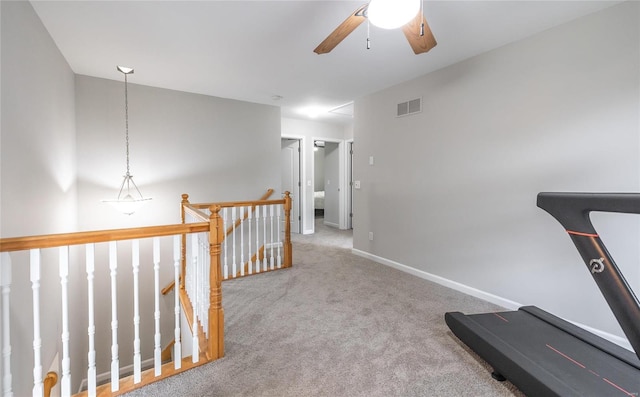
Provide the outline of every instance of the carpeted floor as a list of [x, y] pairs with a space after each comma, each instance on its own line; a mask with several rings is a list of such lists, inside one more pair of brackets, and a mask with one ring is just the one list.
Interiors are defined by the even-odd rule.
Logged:
[[524, 396], [508, 382], [499, 383], [491, 378], [490, 369], [449, 331], [443, 317], [446, 311], [481, 312], [500, 309], [494, 305], [351, 254], [352, 233], [323, 226], [320, 218], [316, 223], [316, 234], [308, 236], [296, 235], [293, 239], [294, 267], [289, 269], [223, 283], [226, 335], [226, 356], [222, 359], [131, 393], [127, 397], [148, 396], [446, 396]]

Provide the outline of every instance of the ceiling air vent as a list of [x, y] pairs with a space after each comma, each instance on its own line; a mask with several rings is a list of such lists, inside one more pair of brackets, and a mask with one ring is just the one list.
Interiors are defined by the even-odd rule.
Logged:
[[397, 104], [397, 117], [405, 116], [408, 115], [418, 113], [422, 111], [422, 102], [421, 98], [416, 98], [418, 99], [413, 99], [408, 101]]

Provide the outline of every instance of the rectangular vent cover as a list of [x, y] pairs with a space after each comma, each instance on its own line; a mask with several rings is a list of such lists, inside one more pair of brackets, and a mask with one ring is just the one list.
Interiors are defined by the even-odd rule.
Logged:
[[418, 113], [422, 111], [422, 102], [421, 98], [416, 98], [418, 99], [413, 99], [408, 101], [397, 104], [397, 117], [405, 116], [408, 115]]

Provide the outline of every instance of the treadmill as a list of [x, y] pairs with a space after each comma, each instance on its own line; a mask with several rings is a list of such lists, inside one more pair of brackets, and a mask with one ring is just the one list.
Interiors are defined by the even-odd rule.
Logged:
[[561, 319], [534, 306], [524, 306], [515, 311], [466, 315], [459, 312], [449, 312], [445, 314], [445, 321], [454, 334], [494, 368], [493, 377], [498, 380], [508, 380], [528, 396], [640, 396], [640, 304], [592, 225], [589, 216], [591, 211], [640, 214], [640, 193], [540, 193], [537, 197], [537, 205], [558, 220], [568, 233], [634, 350], [636, 354]]

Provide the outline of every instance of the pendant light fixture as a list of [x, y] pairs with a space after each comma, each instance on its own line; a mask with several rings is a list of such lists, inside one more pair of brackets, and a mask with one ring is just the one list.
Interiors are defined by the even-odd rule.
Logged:
[[127, 215], [131, 215], [143, 205], [146, 201], [150, 201], [152, 198], [144, 198], [134, 181], [133, 177], [130, 173], [129, 158], [129, 132], [128, 109], [128, 93], [127, 76], [134, 73], [134, 69], [122, 66], [117, 66], [117, 70], [124, 74], [125, 100], [125, 134], [126, 156], [126, 172], [116, 200], [111, 199], [101, 200], [112, 205], [121, 212]]

